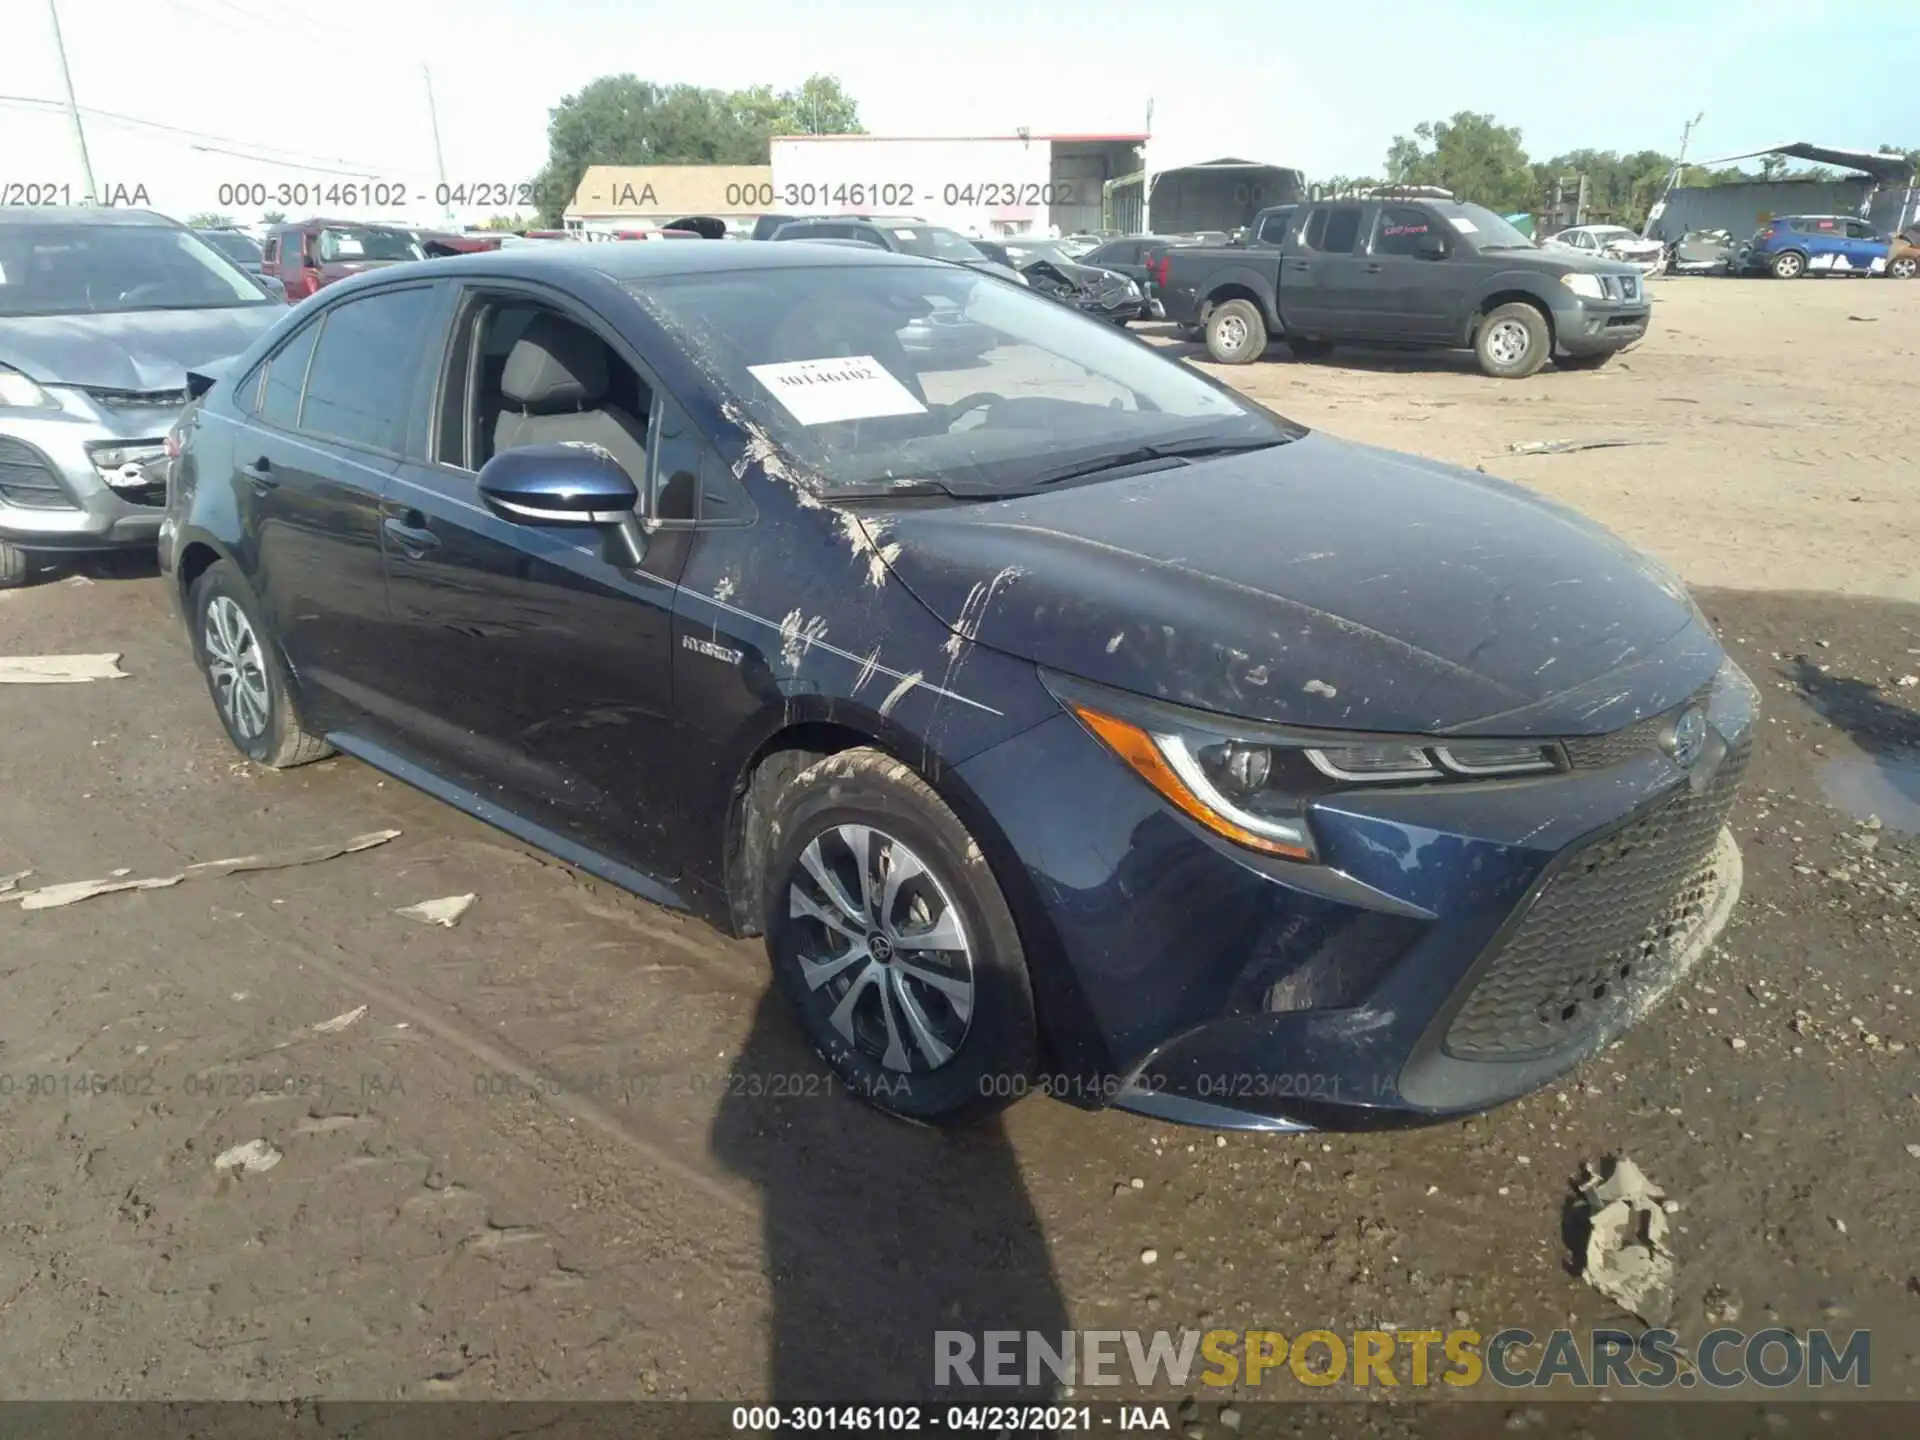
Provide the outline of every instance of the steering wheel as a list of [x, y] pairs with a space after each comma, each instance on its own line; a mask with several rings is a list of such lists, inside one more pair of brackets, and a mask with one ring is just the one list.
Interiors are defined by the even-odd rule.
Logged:
[[1006, 398], [997, 394], [986, 392], [973, 392], [942, 407], [948, 431], [960, 419], [977, 410], [989, 410], [994, 403]]

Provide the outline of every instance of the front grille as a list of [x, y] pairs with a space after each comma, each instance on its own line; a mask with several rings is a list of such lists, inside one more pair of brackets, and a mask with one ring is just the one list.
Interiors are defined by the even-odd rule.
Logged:
[[1716, 843], [1751, 753], [1751, 738], [1727, 754], [1716, 774], [1699, 790], [1688, 787], [1662, 800], [1625, 825], [1565, 857], [1481, 975], [1448, 1029], [1444, 1048], [1458, 1059], [1511, 1061], [1553, 1054], [1591, 1038], [1669, 979], [1725, 881], [1716, 864]]
[[1708, 704], [1714, 682], [1709, 681], [1681, 703], [1667, 710], [1607, 734], [1595, 736], [1564, 738], [1561, 743], [1571, 765], [1576, 769], [1603, 768], [1661, 750], [1661, 742], [1668, 726], [1689, 706]]
[[186, 389], [143, 391], [91, 388], [85, 391], [98, 405], [115, 410], [142, 410], [161, 409], [176, 410], [185, 406], [191, 397]]
[[20, 508], [51, 510], [69, 510], [77, 508], [50, 464], [40, 452], [24, 442], [7, 437], [0, 437], [0, 502]]

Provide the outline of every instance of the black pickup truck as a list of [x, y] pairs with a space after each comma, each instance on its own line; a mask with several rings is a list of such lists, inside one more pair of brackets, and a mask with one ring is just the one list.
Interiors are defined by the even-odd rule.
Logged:
[[1541, 248], [1496, 213], [1451, 199], [1366, 197], [1280, 207], [1256, 215], [1246, 245], [1169, 249], [1155, 261], [1154, 290], [1170, 322], [1200, 329], [1211, 357], [1222, 364], [1251, 364], [1279, 337], [1304, 359], [1324, 355], [1338, 342], [1425, 348], [1472, 348], [1484, 373], [1505, 379], [1531, 375], [1550, 358], [1563, 367], [1594, 368], [1646, 333], [1651, 309], [1641, 272], [1630, 264]]

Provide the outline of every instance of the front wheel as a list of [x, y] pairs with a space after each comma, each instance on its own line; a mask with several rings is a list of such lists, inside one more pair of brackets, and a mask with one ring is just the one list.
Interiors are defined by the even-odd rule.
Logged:
[[1920, 270], [1920, 258], [1912, 255], [1903, 255], [1889, 262], [1886, 272], [1890, 278], [1902, 279], [1912, 279]]
[[194, 582], [188, 604], [194, 651], [218, 713], [233, 745], [251, 761], [282, 770], [317, 760], [334, 753], [324, 740], [305, 731], [290, 694], [288, 674], [248, 593], [230, 563], [221, 560], [210, 567]]
[[1476, 358], [1484, 374], [1496, 378], [1524, 378], [1537, 372], [1549, 357], [1551, 338], [1546, 319], [1542, 312], [1526, 302], [1516, 301], [1499, 306], [1485, 316], [1473, 340]]
[[1211, 357], [1220, 364], [1249, 364], [1260, 358], [1267, 348], [1269, 337], [1264, 318], [1254, 303], [1244, 299], [1231, 299], [1216, 307], [1209, 315], [1206, 326], [1206, 346]]
[[16, 546], [0, 541], [0, 590], [16, 588], [25, 585], [31, 571], [29, 553]]
[[1797, 252], [1787, 251], [1776, 256], [1771, 263], [1771, 273], [1776, 279], [1787, 280], [1799, 278], [1806, 272], [1806, 259]]
[[792, 778], [774, 801], [769, 832], [778, 841], [765, 873], [765, 931], [776, 978], [820, 1055], [849, 1088], [882, 1110], [911, 1120], [951, 1125], [993, 1113], [1026, 1092], [1038, 1056], [1037, 1025], [1023, 948], [1004, 894], [962, 823], [923, 779], [888, 755], [862, 747], [826, 757]]

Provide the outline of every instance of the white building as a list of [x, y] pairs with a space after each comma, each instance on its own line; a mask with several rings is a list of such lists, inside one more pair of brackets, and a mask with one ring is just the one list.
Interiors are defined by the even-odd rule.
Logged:
[[969, 137], [919, 137], [847, 135], [776, 137], [771, 145], [772, 211], [799, 215], [853, 212], [914, 216], [982, 237], [1100, 230], [1108, 184], [1139, 173], [1148, 135], [1135, 133]]

